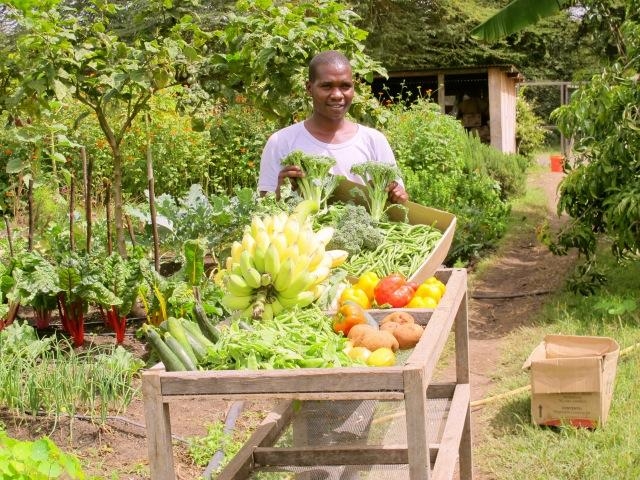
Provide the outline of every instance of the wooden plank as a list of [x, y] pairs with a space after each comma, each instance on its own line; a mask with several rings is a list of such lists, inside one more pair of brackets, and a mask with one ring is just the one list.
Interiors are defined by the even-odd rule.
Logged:
[[452, 399], [444, 430], [440, 442], [440, 447], [433, 471], [432, 480], [451, 480], [454, 473], [461, 439], [467, 415], [469, 411], [470, 395], [470, 389], [469, 384], [460, 384], [456, 386], [454, 395]]
[[379, 367], [375, 368], [351, 367], [349, 368], [318, 368], [287, 370], [200, 371], [158, 373], [161, 383], [163, 395], [214, 395], [237, 394], [306, 393], [331, 392], [403, 391], [402, 367]]
[[405, 403], [409, 472], [409, 480], [430, 480], [430, 458], [428, 446], [429, 442], [427, 427], [427, 401], [426, 397], [425, 372], [421, 367], [406, 368], [404, 372], [405, 378]]
[[404, 400], [404, 394], [401, 392], [316, 392], [312, 393], [281, 393], [259, 394], [229, 394], [213, 395], [209, 394], [195, 395], [166, 395], [162, 397], [164, 402], [171, 403], [214, 396], [218, 399], [231, 401], [240, 400], [301, 400], [305, 401], [316, 400], [352, 400], [356, 399], [367, 400], [396, 401], [400, 401]]
[[173, 456], [170, 419], [169, 405], [162, 400], [160, 378], [157, 374], [144, 372], [142, 376], [142, 387], [146, 429], [151, 480], [175, 480], [175, 474]]
[[[456, 315], [455, 328], [456, 381], [460, 384], [470, 384], [469, 357], [468, 326], [468, 294], [465, 290], [465, 295]], [[473, 478], [472, 457], [472, 438], [470, 412], [470, 404], [467, 404], [462, 434], [458, 445], [459, 473], [461, 480], [469, 480]]]
[[291, 421], [293, 414], [293, 402], [289, 401], [283, 401], [276, 406], [273, 411], [269, 413], [239, 451], [219, 474], [217, 480], [241, 480], [247, 479], [254, 467], [254, 450], [260, 446], [270, 445], [276, 441]]
[[454, 327], [455, 333], [455, 347], [456, 369], [456, 375], [457, 383], [465, 384], [469, 382], [470, 377], [469, 370], [468, 313], [468, 298], [465, 292], [455, 317], [455, 323]]
[[466, 288], [466, 271], [462, 269], [454, 269], [448, 282], [446, 291], [432, 315], [420, 340], [406, 363], [405, 368], [414, 366], [422, 366], [426, 371], [425, 384], [429, 383], [433, 375], [434, 370], [441, 355], [454, 322], [456, 312], [465, 296]]
[[427, 390], [427, 398], [431, 399], [444, 398], [452, 398], [455, 390], [456, 384], [455, 382], [433, 382], [428, 385]]
[[[278, 466], [332, 466], [355, 465], [399, 465], [408, 463], [408, 454], [407, 445], [403, 444], [395, 445], [372, 445], [368, 446], [356, 445], [342, 445], [277, 448], [273, 447], [260, 447], [255, 449], [254, 454], [255, 469]], [[439, 444], [429, 445], [430, 457], [437, 458]]]

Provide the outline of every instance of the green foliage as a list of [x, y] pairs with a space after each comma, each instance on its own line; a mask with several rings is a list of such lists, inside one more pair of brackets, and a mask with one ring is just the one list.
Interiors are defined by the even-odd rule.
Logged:
[[516, 104], [516, 137], [517, 153], [526, 157], [532, 158], [535, 153], [541, 150], [545, 142], [548, 132], [544, 127], [544, 121], [534, 113], [535, 106], [526, 100], [523, 89], [519, 89]]
[[257, 189], [257, 171], [262, 150], [267, 140], [268, 136], [276, 130], [277, 125], [274, 121], [267, 118], [258, 110], [240, 102], [244, 102], [243, 97], [237, 95], [236, 102], [221, 110], [213, 112], [209, 120], [210, 126], [209, 132], [211, 141], [208, 168], [208, 186], [203, 184], [205, 192], [219, 194], [233, 195], [234, 191], [243, 187]]
[[260, 2], [240, 0], [229, 14], [225, 28], [215, 33], [219, 42], [216, 53], [209, 57], [208, 68], [202, 71], [202, 83], [208, 91], [223, 92], [230, 102], [234, 100], [236, 93], [241, 93], [249, 102], [281, 125], [287, 125], [296, 118], [302, 118], [310, 109], [304, 90], [307, 77], [307, 65], [313, 55], [323, 50], [338, 49], [350, 58], [356, 81], [356, 96], [350, 113], [358, 118], [370, 120], [377, 118], [380, 109], [364, 81], [371, 81], [375, 73], [385, 73], [381, 66], [364, 53], [363, 43], [368, 33], [356, 26], [358, 16], [341, 3], [327, 0], [316, 2], [284, 2], [268, 0]]
[[133, 378], [144, 363], [122, 347], [92, 347], [81, 350], [72, 349], [66, 340], [53, 337], [38, 339], [34, 329], [26, 323], [15, 322], [0, 332], [0, 405], [22, 414], [29, 413], [33, 414], [42, 413], [57, 416], [79, 412], [105, 420], [106, 414], [123, 409], [137, 393], [132, 384]]
[[465, 172], [475, 171], [497, 182], [500, 192], [500, 199], [505, 200], [524, 194], [526, 183], [526, 171], [532, 164], [530, 159], [520, 154], [504, 153], [480, 141], [477, 137], [469, 135], [463, 158]]
[[[640, 167], [637, 156], [640, 145], [638, 117], [638, 106], [640, 102], [640, 89], [638, 85], [640, 66], [640, 46], [637, 42], [640, 27], [638, 23], [627, 22], [622, 31], [627, 47], [627, 55], [581, 88], [573, 95], [569, 104], [555, 112], [559, 127], [565, 135], [575, 137], [573, 167], [560, 185], [559, 211], [564, 211], [572, 217], [572, 221], [556, 236], [557, 248], [561, 252], [569, 248], [576, 248], [589, 258], [596, 253], [597, 237], [604, 234], [612, 243], [612, 250], [619, 257], [636, 254], [640, 246], [640, 229], [637, 220], [640, 216], [640, 190], [638, 186]], [[625, 64], [625, 58], [632, 59]]]
[[508, 198], [521, 192], [525, 177], [524, 172], [529, 162], [523, 157], [516, 155], [506, 155], [490, 147], [481, 144], [477, 138], [468, 135], [459, 122], [450, 116], [441, 114], [437, 105], [424, 98], [407, 108], [397, 105], [393, 107], [394, 119], [389, 122], [386, 133], [395, 152], [398, 163], [404, 173], [406, 187], [411, 199], [418, 203], [450, 212], [456, 215], [458, 221], [453, 245], [449, 253], [448, 262], [460, 261], [465, 262], [476, 257], [485, 249], [492, 246], [505, 232], [506, 220], [510, 210]]
[[15, 480], [46, 480], [58, 478], [71, 479], [85, 479], [86, 477], [76, 456], [61, 451], [53, 441], [46, 436], [34, 441], [22, 441], [11, 438], [4, 431], [0, 430], [0, 477]]
[[[243, 444], [240, 440], [234, 439], [233, 433], [227, 433], [224, 429], [224, 423], [218, 422], [218, 423], [207, 425], [207, 434], [202, 437], [193, 437], [188, 439], [188, 451], [195, 464], [202, 467], [206, 466], [217, 451], [225, 453], [220, 464], [220, 469], [239, 451]], [[211, 472], [215, 474], [219, 472]]]

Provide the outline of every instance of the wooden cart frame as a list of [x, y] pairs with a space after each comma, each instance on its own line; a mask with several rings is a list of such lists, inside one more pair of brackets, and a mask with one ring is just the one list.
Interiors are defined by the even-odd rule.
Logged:
[[[446, 292], [435, 309], [430, 314], [422, 337], [405, 363], [395, 367], [275, 370], [271, 371], [213, 371], [169, 372], [154, 368], [143, 373], [142, 380], [151, 480], [175, 480], [169, 402], [191, 397], [213, 396], [225, 399], [281, 399], [276, 408], [269, 414], [243, 447], [219, 475], [217, 480], [238, 480], [248, 478], [255, 469], [265, 466], [358, 465], [404, 464], [409, 466], [409, 480], [438, 480], [451, 479], [458, 464], [460, 479], [472, 480], [467, 298], [467, 277], [465, 269], [441, 269], [435, 275], [447, 284]], [[277, 448], [273, 446], [293, 418], [292, 400], [357, 400], [361, 399], [400, 400], [405, 401], [407, 445], [312, 446]], [[452, 328], [455, 336], [456, 381], [451, 383], [431, 383], [435, 368]], [[446, 398], [450, 400], [449, 411], [438, 443], [429, 443], [430, 434], [427, 419], [427, 401], [431, 398]]]

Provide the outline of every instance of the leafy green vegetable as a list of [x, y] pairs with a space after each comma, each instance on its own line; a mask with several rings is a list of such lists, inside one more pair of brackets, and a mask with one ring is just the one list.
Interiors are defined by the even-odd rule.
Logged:
[[292, 152], [282, 160], [282, 165], [299, 166], [304, 173], [304, 177], [296, 179], [302, 198], [317, 202], [321, 209], [325, 209], [327, 201], [330, 196], [338, 185], [342, 177], [330, 174], [330, 170], [336, 163], [335, 159], [328, 156], [308, 154], [298, 150]]
[[333, 332], [329, 318], [320, 308], [308, 308], [302, 309], [292, 309], [275, 317], [270, 321], [255, 322], [250, 330], [244, 329], [237, 322], [233, 322], [227, 329], [223, 329], [220, 338], [214, 346], [208, 350], [208, 357], [202, 364], [203, 368], [219, 370], [246, 369], [275, 369], [321, 367], [336, 367], [350, 365], [354, 363], [343, 351], [347, 339], [337, 335]]
[[388, 193], [387, 188], [392, 182], [397, 180], [400, 176], [400, 172], [397, 166], [385, 163], [372, 161], [368, 161], [359, 164], [353, 165], [350, 172], [361, 177], [365, 186], [366, 195], [363, 195], [368, 207], [369, 212], [374, 221], [378, 222], [384, 219], [387, 209]]

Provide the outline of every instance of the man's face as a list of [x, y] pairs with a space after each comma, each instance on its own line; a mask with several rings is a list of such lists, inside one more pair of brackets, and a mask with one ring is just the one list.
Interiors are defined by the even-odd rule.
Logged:
[[354, 95], [354, 87], [351, 68], [347, 66], [332, 64], [322, 64], [317, 67], [315, 80], [312, 82], [307, 82], [307, 91], [313, 100], [314, 113], [331, 120], [338, 120], [343, 118], [348, 111], [352, 102]]

